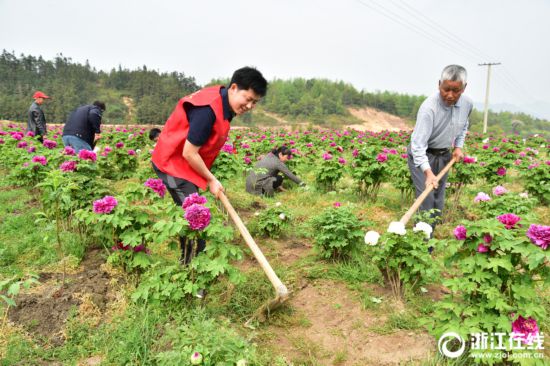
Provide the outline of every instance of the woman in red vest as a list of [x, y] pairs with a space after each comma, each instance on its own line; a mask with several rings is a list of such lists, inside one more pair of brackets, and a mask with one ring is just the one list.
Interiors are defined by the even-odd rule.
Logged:
[[[228, 87], [220, 86], [207, 87], [181, 99], [168, 119], [160, 135], [152, 156], [153, 167], [158, 175], [163, 181], [176, 204], [181, 205], [188, 195], [198, 192], [198, 187], [204, 190], [208, 187], [215, 198], [225, 188], [209, 170], [227, 139], [232, 118], [252, 110], [267, 90], [267, 82], [259, 71], [250, 67], [245, 67], [235, 71]], [[192, 258], [194, 243], [186, 242], [186, 237], [180, 237], [182, 252], [181, 263], [188, 264]], [[197, 243], [197, 253], [203, 251], [206, 243]]]

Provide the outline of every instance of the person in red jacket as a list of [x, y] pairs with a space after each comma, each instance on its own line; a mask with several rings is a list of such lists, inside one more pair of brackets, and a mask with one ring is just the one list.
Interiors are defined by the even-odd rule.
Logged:
[[[267, 91], [267, 82], [259, 71], [250, 67], [244, 67], [235, 71], [228, 87], [219, 85], [204, 88], [179, 100], [174, 110], [162, 130], [152, 155], [152, 162], [154, 170], [163, 181], [176, 204], [181, 206], [185, 198], [193, 193], [197, 193], [199, 188], [204, 190], [208, 188], [215, 197], [225, 188], [209, 170], [227, 139], [232, 118], [252, 110]], [[182, 251], [181, 262], [186, 265], [192, 260], [194, 250], [197, 254], [205, 249], [205, 242], [194, 243], [180, 236], [180, 243]]]

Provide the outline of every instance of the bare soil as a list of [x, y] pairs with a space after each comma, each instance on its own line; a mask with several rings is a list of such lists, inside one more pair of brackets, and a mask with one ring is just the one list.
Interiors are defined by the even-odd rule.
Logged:
[[93, 249], [87, 253], [81, 264], [79, 273], [67, 274], [65, 280], [66, 284], [64, 288], [61, 287], [62, 273], [41, 273], [39, 280], [41, 285], [34, 287], [30, 293], [21, 294], [17, 299], [17, 307], [10, 310], [9, 317], [10, 321], [23, 327], [34, 338], [53, 345], [61, 345], [64, 341], [63, 331], [71, 309], [77, 309], [86, 301], [101, 311], [105, 310], [108, 302], [113, 299], [113, 295], [109, 292], [110, 275], [104, 271], [100, 267], [105, 261], [103, 254], [99, 249]]
[[370, 131], [377, 132], [385, 130], [393, 131], [406, 130], [412, 130], [412, 127], [407, 120], [397, 116], [372, 108], [363, 108], [359, 109], [353, 108], [349, 108], [348, 111], [355, 117], [363, 121], [363, 124], [355, 124], [346, 126], [346, 128], [354, 129], [358, 131]]

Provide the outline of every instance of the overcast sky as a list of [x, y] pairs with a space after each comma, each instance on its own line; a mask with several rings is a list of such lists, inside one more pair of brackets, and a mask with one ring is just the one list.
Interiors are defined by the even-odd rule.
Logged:
[[52, 59], [60, 53], [82, 63], [87, 60], [98, 69], [108, 70], [119, 65], [132, 69], [143, 65], [161, 71], [178, 71], [194, 77], [200, 85], [218, 77], [229, 77], [234, 70], [245, 65], [255, 65], [267, 79], [303, 77], [342, 80], [367, 91], [388, 90], [403, 93], [429, 95], [437, 90], [437, 82], [442, 68], [451, 62], [465, 66], [470, 74], [466, 93], [477, 102], [484, 102], [487, 67], [479, 67], [478, 63], [499, 62], [503, 64], [493, 67], [490, 103], [508, 103], [544, 113], [546, 104], [550, 105], [550, 44], [547, 39], [550, 34], [550, 0], [332, 0], [202, 0], [194, 1], [158, 0], [154, 1], [136, 0], [0, 0], [0, 49]]

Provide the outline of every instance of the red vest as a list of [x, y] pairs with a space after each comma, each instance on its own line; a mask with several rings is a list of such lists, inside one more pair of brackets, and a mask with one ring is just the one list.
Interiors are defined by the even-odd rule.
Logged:
[[221, 85], [202, 89], [179, 100], [178, 104], [166, 122], [158, 140], [152, 156], [152, 160], [159, 170], [172, 176], [188, 180], [205, 191], [208, 182], [193, 169], [182, 155], [184, 145], [188, 136], [189, 125], [186, 113], [184, 109], [184, 102], [195, 106], [210, 106], [214, 112], [216, 119], [212, 127], [211, 135], [205, 144], [200, 147], [199, 153], [209, 170], [226, 141], [230, 127], [229, 121], [224, 119], [222, 96], [220, 94]]

